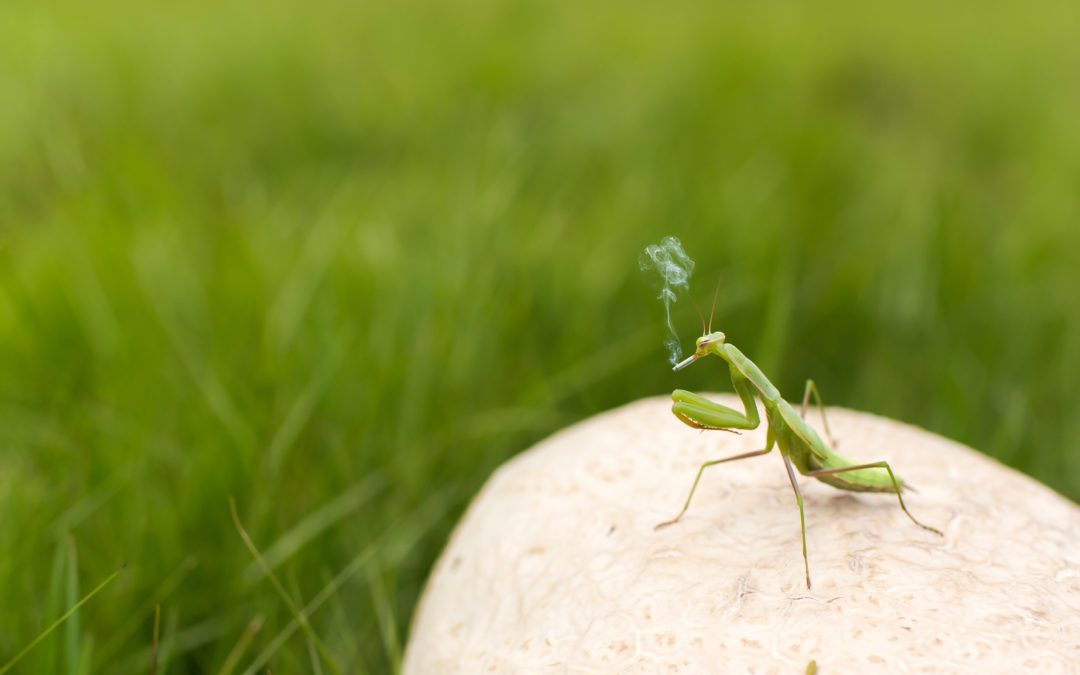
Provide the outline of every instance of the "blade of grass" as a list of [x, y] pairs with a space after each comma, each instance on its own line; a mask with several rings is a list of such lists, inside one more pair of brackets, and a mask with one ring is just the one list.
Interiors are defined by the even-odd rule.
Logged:
[[[80, 628], [79, 614], [76, 610], [64, 627], [65, 641], [66, 671], [69, 675], [78, 675], [79, 654], [80, 650], [79, 640]], [[68, 536], [66, 540], [68, 555], [67, 578], [65, 603], [69, 606], [74, 605], [79, 597], [78, 574], [78, 557], [74, 538]]]
[[228, 654], [220, 670], [218, 675], [231, 675], [235, 669], [244, 653], [247, 649], [251, 642], [261, 629], [264, 623], [264, 619], [262, 615], [256, 615], [249, 623], [241, 635]]
[[118, 651], [123, 645], [139, 628], [142, 624], [143, 619], [153, 606], [160, 605], [163, 600], [169, 596], [198, 565], [197, 559], [193, 556], [188, 556], [180, 565], [171, 572], [134, 612], [130, 612], [130, 619], [112, 637], [102, 650], [100, 658], [103, 663], [110, 663]]
[[[435, 494], [416, 510], [396, 520], [349, 562], [303, 609], [303, 616], [310, 616], [381, 549], [388, 546], [385, 540], [395, 533], [401, 534], [396, 542], [398, 555], [403, 555], [411, 549], [444, 511], [445, 504], [451, 500], [458, 488], [449, 486]], [[281, 630], [259, 654], [251, 665], [242, 674], [253, 675], [262, 668], [299, 626], [299, 621], [295, 618]], [[361, 668], [360, 664], [354, 664], [354, 668]]]
[[157, 657], [160, 670], [159, 675], [165, 675], [169, 664], [174, 655], [175, 648], [177, 643], [179, 618], [177, 609], [171, 609], [169, 612], [163, 639], [161, 643], [160, 649], [155, 655], [153, 646], [151, 647], [149, 659], [152, 664]]
[[[364, 636], [361, 631], [352, 630], [349, 614], [345, 610], [341, 596], [334, 596], [325, 611], [332, 613], [332, 617], [327, 621], [338, 629], [338, 645], [339, 655], [347, 646], [347, 651], [342, 658], [348, 663], [363, 663], [361, 642]], [[332, 578], [325, 567], [320, 577], [323, 584], [328, 584]]]
[[269, 479], [276, 479], [287, 456], [300, 434], [311, 418], [317, 406], [333, 381], [334, 375], [338, 372], [345, 344], [352, 334], [352, 330], [346, 330], [329, 343], [326, 356], [319, 364], [305, 389], [294, 402], [284, 420], [275, 433], [264, 457], [264, 469]]
[[92, 515], [118, 493], [120, 489], [129, 478], [131, 472], [123, 472], [117, 476], [107, 481], [71, 506], [58, 516], [52, 525], [52, 529], [59, 535], [63, 535], [74, 529], [81, 523]]
[[326, 661], [335, 674], [340, 675], [341, 671], [324, 644], [314, 631], [292, 597], [288, 593], [277, 577], [269, 567], [240, 521], [236, 508], [235, 499], [230, 496], [228, 501], [231, 515], [234, 525], [245, 545], [269, 578], [272, 584], [293, 615], [300, 625], [308, 639], [316, 645], [322, 658]]
[[81, 607], [116, 578], [127, 566], [122, 566], [100, 583], [66, 612], [51, 624], [10, 660], [0, 668], [0, 675], [6, 673], [39, 643], [53, 631], [62, 624]]
[[[62, 537], [58, 540], [53, 560], [47, 601], [46, 606], [47, 616], [54, 616], [61, 613], [66, 605], [64, 599], [65, 573], [65, 565], [67, 560], [66, 537]], [[55, 645], [56, 638], [53, 639], [53, 647], [44, 654], [44, 672], [61, 672], [62, 649]]]
[[254, 434], [237, 406], [233, 393], [229, 390], [214, 364], [183, 328], [174, 307], [176, 302], [168, 290], [169, 284], [161, 271], [168, 268], [160, 262], [167, 259], [168, 254], [164, 242], [146, 235], [132, 252], [136, 278], [149, 305], [158, 319], [169, 341], [202, 397], [208, 409], [219, 421], [235, 442], [242, 448], [254, 447]]
[[401, 673], [401, 648], [395, 622], [393, 609], [390, 604], [384, 583], [381, 566], [376, 555], [365, 567], [368, 585], [379, 626], [385, 652], [394, 673]]
[[83, 638], [80, 653], [80, 661], [77, 668], [78, 675], [90, 675], [93, 664], [93, 648], [94, 642], [92, 634], [88, 634]]
[[[311, 664], [311, 670], [314, 675], [323, 675], [323, 670], [313, 643], [307, 640], [307, 652], [308, 658]], [[294, 566], [290, 566], [288, 573], [288, 579], [290, 588], [294, 597], [302, 597], [298, 579], [296, 575]]]
[[308, 642], [308, 654], [314, 675], [323, 675], [323, 673], [318, 656], [312, 643]]
[[[171, 610], [165, 614], [167, 618], [162, 629], [158, 655], [158, 675], [164, 675], [170, 662], [203, 646], [215, 643], [227, 633], [228, 621], [219, 615], [182, 629], [178, 627], [178, 615], [176, 610]], [[151, 661], [152, 646], [148, 645], [121, 661], [110, 671], [122, 675], [145, 675], [148, 671]]]
[[151, 652], [150, 675], [156, 675], [159, 643], [160, 613], [160, 605], [155, 605], [154, 614], [153, 634]]
[[[274, 569], [297, 553], [309, 542], [325, 530], [354, 511], [383, 489], [385, 482], [381, 474], [372, 474], [354, 484], [343, 493], [317, 509], [306, 517], [276, 540], [265, 552], [262, 557], [268, 569]], [[243, 582], [249, 586], [261, 580], [265, 575], [260, 563], [255, 561], [243, 572]]]

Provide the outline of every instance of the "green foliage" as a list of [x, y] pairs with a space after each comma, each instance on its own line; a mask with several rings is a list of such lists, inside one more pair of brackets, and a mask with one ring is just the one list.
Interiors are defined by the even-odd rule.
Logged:
[[[791, 396], [813, 375], [829, 401], [922, 425], [985, 451], [1073, 497], [1080, 498], [1080, 228], [1080, 100], [1075, 3], [826, 5], [466, 0], [388, 3], [55, 3], [15, 0], [0, 7], [0, 463], [0, 663], [19, 651], [85, 590], [127, 561], [127, 571], [24, 659], [25, 672], [148, 672], [154, 605], [163, 608], [158, 673], [240, 671], [259, 660], [284, 673], [328, 668], [236, 534], [227, 499], [235, 495], [240, 518], [298, 608], [322, 599], [309, 624], [349, 673], [392, 670], [425, 575], [468, 499], [497, 465], [560, 426], [641, 396], [717, 386], [721, 375], [708, 367], [673, 376], [665, 360], [662, 307], [635, 264], [644, 245], [677, 234], [698, 264], [691, 289], [703, 304], [721, 276], [719, 326]], [[684, 301], [674, 316], [688, 344], [698, 320]]]

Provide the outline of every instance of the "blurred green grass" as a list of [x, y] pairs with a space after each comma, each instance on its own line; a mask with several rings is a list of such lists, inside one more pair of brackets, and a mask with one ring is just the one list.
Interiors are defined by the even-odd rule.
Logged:
[[[19, 1], [0, 7], [0, 461], [0, 657], [9, 658], [83, 592], [127, 561], [125, 574], [20, 664], [21, 672], [146, 672], [155, 603], [162, 604], [162, 662], [169, 672], [217, 672], [255, 619], [262, 627], [238, 657], [239, 673], [263, 653], [275, 672], [318, 671], [302, 633], [274, 642], [292, 618], [233, 530], [226, 499], [234, 494], [245, 525], [301, 605], [327, 590], [312, 627], [347, 672], [383, 672], [394, 668], [424, 577], [468, 499], [499, 463], [565, 424], [641, 396], [722, 385], [715, 368], [671, 375], [664, 360], [661, 309], [634, 263], [643, 245], [676, 233], [699, 264], [692, 289], [703, 304], [721, 278], [720, 327], [791, 396], [813, 375], [829, 402], [910, 421], [978, 448], [1080, 499], [1080, 264], [1080, 46], [1075, 39], [1080, 12], [1071, 3], [906, 3], [900, 6], [606, 2], [209, 3], [134, 3], [112, 0], [85, 6]], [[698, 321], [685, 301], [675, 315], [689, 344]]]

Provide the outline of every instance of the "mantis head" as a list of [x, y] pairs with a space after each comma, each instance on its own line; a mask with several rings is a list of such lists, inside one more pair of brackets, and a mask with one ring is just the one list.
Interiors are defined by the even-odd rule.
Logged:
[[723, 345], [725, 341], [725, 333], [717, 331], [705, 334], [697, 339], [696, 344], [696, 351], [688, 357], [678, 363], [673, 367], [673, 371], [678, 371], [688, 366], [696, 360], [712, 353], [716, 353], [716, 349]]

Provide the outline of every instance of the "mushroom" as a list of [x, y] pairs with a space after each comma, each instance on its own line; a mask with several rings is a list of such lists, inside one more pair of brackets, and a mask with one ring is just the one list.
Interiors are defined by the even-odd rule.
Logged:
[[[764, 446], [764, 427], [742, 435], [689, 429], [672, 417], [668, 398], [650, 398], [598, 415], [554, 435], [500, 467], [473, 501], [433, 570], [415, 615], [404, 663], [404, 673], [722, 672], [803, 673], [813, 660], [821, 673], [906, 672], [1075, 672], [1080, 665], [1080, 508], [1044, 486], [966, 447], [918, 428], [865, 413], [829, 408], [829, 423], [844, 455], [858, 461], [885, 459], [919, 491], [905, 500], [917, 518], [944, 531], [944, 539], [913, 525], [890, 494], [851, 494], [799, 477], [806, 505], [809, 564], [814, 586], [808, 591], [803, 577], [798, 509], [778, 453], [706, 469], [690, 510], [675, 526], [653, 530], [680, 509], [700, 463]], [[735, 397], [712, 395], [714, 399], [737, 408]]]

